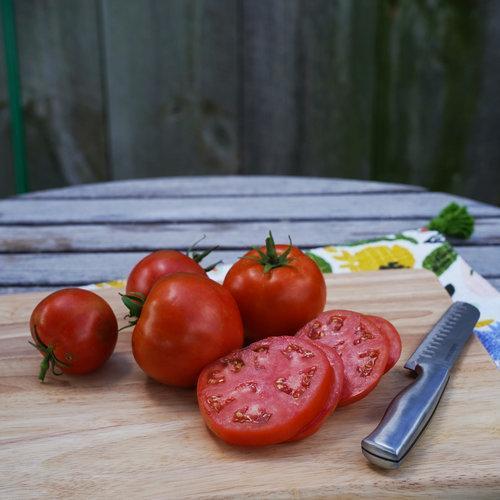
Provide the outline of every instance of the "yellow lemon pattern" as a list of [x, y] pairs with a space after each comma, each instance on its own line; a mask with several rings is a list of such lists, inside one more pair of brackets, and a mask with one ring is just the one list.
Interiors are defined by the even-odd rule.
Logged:
[[126, 280], [114, 280], [100, 283], [96, 283], [95, 286], [99, 288], [124, 288], [126, 283]]
[[[351, 272], [366, 271], [373, 271], [381, 269], [413, 268], [415, 263], [415, 259], [412, 253], [407, 249], [398, 245], [391, 246], [374, 246], [365, 248], [357, 252], [353, 253], [343, 250], [337, 255], [333, 255], [334, 259], [343, 262], [340, 267], [349, 269]], [[329, 251], [335, 251], [331, 246]]]

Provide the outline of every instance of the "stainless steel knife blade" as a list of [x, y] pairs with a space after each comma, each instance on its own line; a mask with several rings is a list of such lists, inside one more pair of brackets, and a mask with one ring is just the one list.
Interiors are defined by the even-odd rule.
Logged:
[[398, 394], [390, 404], [377, 428], [361, 442], [362, 452], [369, 461], [383, 468], [398, 468], [430, 420], [440, 400], [449, 379], [451, 369], [470, 336], [479, 317], [479, 311], [472, 305], [462, 302], [455, 302], [431, 330], [404, 366], [417, 374], [415, 381]]
[[451, 368], [461, 352], [471, 333], [479, 317], [479, 311], [473, 306], [464, 302], [457, 302], [452, 305], [430, 331], [415, 351], [406, 362], [405, 368], [415, 371], [418, 365], [424, 363], [429, 362]]

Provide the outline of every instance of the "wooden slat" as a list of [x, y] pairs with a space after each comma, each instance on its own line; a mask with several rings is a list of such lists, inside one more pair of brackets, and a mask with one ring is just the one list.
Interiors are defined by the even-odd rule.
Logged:
[[[424, 226], [428, 221], [424, 219], [411, 219], [389, 220], [374, 221], [339, 221], [283, 222], [209, 223], [137, 224], [87, 225], [83, 228], [79, 225], [41, 226], [0, 226], [0, 252], [33, 252], [110, 251], [147, 251], [164, 248], [186, 249], [204, 234], [207, 238], [200, 243], [201, 247], [218, 244], [223, 248], [242, 247], [255, 245], [263, 241], [268, 231], [272, 231], [276, 241], [286, 241], [289, 234], [295, 244], [302, 247], [323, 246], [329, 244], [339, 244], [403, 231]], [[451, 239], [452, 243], [459, 245], [500, 245], [500, 218], [496, 219], [479, 219], [476, 223], [476, 228], [471, 240], [464, 241]]]
[[500, 183], [500, 150], [496, 132], [500, 125], [498, 88], [500, 84], [500, 4], [494, 1], [464, 2], [395, 2], [384, 0], [378, 2], [377, 37], [375, 48], [377, 83], [375, 90], [375, 116], [373, 132], [373, 174], [376, 179], [405, 180], [420, 184], [434, 190], [445, 190], [498, 204], [500, 200], [499, 190], [495, 187]]
[[53, 286], [0, 286], [0, 295], [34, 292], [48, 293], [57, 289], [59, 287]]
[[283, 0], [271, 2], [256, 2], [249, 0], [242, 3], [243, 120], [242, 141], [243, 171], [272, 173], [287, 172], [344, 176], [367, 177], [370, 170], [374, 50], [373, 45], [374, 32], [372, 19], [377, 3], [369, 1], [352, 2], [323, 0], [312, 2], [301, 2], [297, 0]]
[[[0, 255], [0, 284], [7, 286], [27, 285], [32, 286], [68, 285], [80, 285], [122, 278], [126, 277], [136, 262], [145, 256], [147, 252], [131, 252], [127, 253], [41, 254], [24, 254]], [[206, 258], [207, 265], [220, 259], [228, 263], [235, 261], [244, 252], [238, 251], [216, 251], [211, 258]]]
[[270, 2], [255, 2], [251, 0], [242, 0], [242, 45], [241, 49], [242, 81], [242, 165], [241, 170], [246, 173], [253, 173], [256, 169], [260, 173], [300, 173], [302, 169], [300, 154], [301, 142], [301, 117], [302, 111], [298, 98], [298, 89], [303, 87], [303, 78], [298, 55], [300, 48], [300, 31], [301, 23], [299, 0], [281, 0]]
[[[22, 286], [80, 285], [126, 277], [135, 263], [144, 256], [146, 252], [105, 253], [92, 252], [88, 253], [59, 253], [37, 254], [0, 254], [0, 285], [5, 286]], [[486, 277], [500, 277], [500, 271], [498, 267], [500, 260], [500, 247], [465, 247], [456, 249], [476, 271]], [[207, 259], [207, 264], [222, 259], [226, 263], [233, 262], [244, 253], [244, 250], [232, 250], [228, 251], [215, 251], [211, 257]]]
[[18, 44], [26, 129], [30, 188], [37, 189], [108, 179], [105, 137], [104, 103], [100, 57], [100, 45], [97, 3], [85, 0], [33, 2], [29, 0], [15, 1]]
[[475, 271], [486, 277], [500, 277], [500, 246], [486, 246], [480, 247], [455, 247], [457, 251], [468, 263]]
[[500, 291], [500, 277], [496, 277], [498, 278], [491, 278], [487, 280], [496, 288], [496, 289]]
[[483, 52], [481, 61], [478, 102], [470, 129], [470, 137], [467, 149], [467, 156], [466, 181], [462, 181], [462, 188], [465, 195], [500, 205], [500, 167], [500, 150], [497, 131], [500, 130], [500, 94], [498, 90], [500, 86], [500, 1], [484, 1], [477, 3], [484, 31], [482, 37]]
[[238, 197], [230, 200], [223, 198], [198, 198], [195, 203], [190, 199], [174, 199], [136, 200], [132, 203], [126, 200], [74, 200], [69, 203], [64, 200], [39, 200], [17, 199], [0, 201], [0, 224], [48, 224], [79, 223], [83, 220], [87, 223], [106, 222], [110, 223], [131, 222], [219, 221], [296, 220], [339, 220], [345, 218], [359, 219], [410, 218], [431, 218], [452, 200], [467, 205], [475, 216], [499, 216], [500, 209], [470, 200], [438, 193], [385, 194], [367, 194], [361, 199], [354, 195], [328, 195], [295, 197], [291, 196], [275, 197]]
[[389, 192], [419, 192], [425, 190], [421, 187], [401, 184], [372, 182], [347, 179], [311, 178], [283, 176], [204, 176], [203, 178], [186, 176], [182, 177], [158, 178], [143, 180], [119, 181], [70, 187], [30, 193], [24, 196], [30, 198], [117, 198], [124, 197], [129, 198], [199, 196], [213, 195], [217, 196], [262, 195], [321, 194], [334, 194]]
[[375, 19], [378, 2], [368, 0], [321, 0], [312, 2], [301, 2], [301, 44], [298, 55], [300, 63], [299, 73], [303, 87], [298, 89], [301, 113], [303, 121], [299, 134], [302, 173], [316, 174], [363, 178], [372, 177], [371, 172], [373, 141], [373, 100], [375, 81]]
[[108, 97], [108, 116], [110, 128], [110, 148], [114, 179], [121, 179], [139, 176], [148, 176], [210, 173], [233, 173], [237, 171], [238, 161], [237, 115], [238, 111], [237, 32], [237, 3], [230, 0], [214, 1], [177, 0], [166, 2], [159, 0], [106, 0], [102, 5]]

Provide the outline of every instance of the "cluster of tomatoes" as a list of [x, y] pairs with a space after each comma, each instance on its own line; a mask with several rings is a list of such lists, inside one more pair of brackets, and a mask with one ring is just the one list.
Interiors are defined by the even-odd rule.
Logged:
[[[384, 319], [344, 310], [323, 311], [326, 301], [325, 279], [314, 261], [293, 245], [275, 245], [271, 233], [263, 247], [250, 250], [230, 268], [222, 285], [209, 278], [199, 261], [208, 253], [186, 255], [172, 249], [154, 252], [138, 262], [129, 275], [123, 301], [130, 311], [132, 334], [132, 351], [136, 361], [146, 374], [161, 383], [183, 387], [197, 386], [199, 408], [208, 427], [218, 436], [227, 442], [240, 445], [265, 445], [301, 439], [315, 433], [336, 407], [349, 404], [362, 398], [374, 388], [383, 374], [395, 364], [401, 352], [401, 343], [396, 329]], [[118, 335], [117, 321], [111, 307], [98, 295], [84, 289], [64, 289], [49, 295], [33, 311], [30, 322], [33, 344], [43, 355], [39, 377], [42, 381], [50, 368], [55, 375], [63, 373], [80, 374], [96, 370], [112, 355]], [[251, 343], [243, 348], [245, 339]]]

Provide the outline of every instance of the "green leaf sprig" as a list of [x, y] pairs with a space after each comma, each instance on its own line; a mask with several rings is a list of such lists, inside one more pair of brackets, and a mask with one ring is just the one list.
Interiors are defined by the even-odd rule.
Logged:
[[243, 257], [257, 262], [263, 266], [263, 272], [268, 273], [273, 269], [289, 265], [293, 259], [288, 257], [292, 249], [292, 242], [289, 235], [289, 245], [285, 251], [280, 254], [278, 254], [272, 233], [270, 230], [269, 235], [266, 239], [265, 242], [266, 251], [262, 251], [259, 247], [254, 247], [254, 250], [259, 253], [259, 257]]
[[434, 218], [428, 223], [428, 228], [432, 230], [436, 230], [446, 236], [459, 238], [462, 239], [468, 239], [473, 235], [475, 219], [470, 215], [466, 206], [461, 206], [454, 202], [453, 202], [448, 205]]
[[38, 378], [41, 382], [44, 382], [47, 371], [51, 369], [53, 375], [58, 376], [62, 375], [64, 373], [57, 369], [61, 367], [69, 367], [70, 365], [62, 361], [56, 357], [53, 346], [48, 346], [40, 339], [35, 326], [34, 330], [35, 342], [29, 341], [27, 342], [43, 354], [43, 358], [40, 364], [40, 368]]

